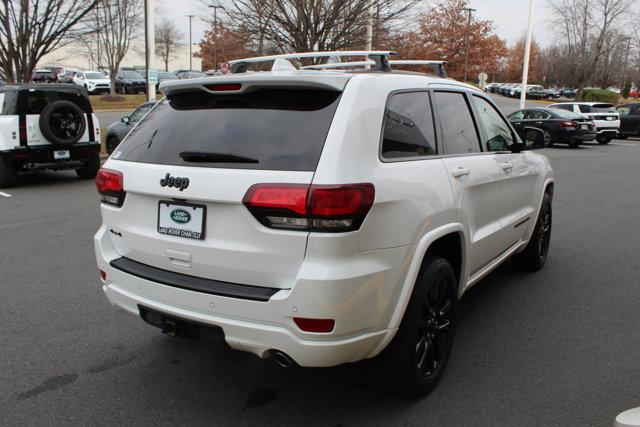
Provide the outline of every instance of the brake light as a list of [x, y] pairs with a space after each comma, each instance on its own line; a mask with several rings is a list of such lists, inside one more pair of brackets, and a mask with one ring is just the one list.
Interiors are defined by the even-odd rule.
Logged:
[[242, 85], [239, 83], [227, 83], [225, 84], [212, 84], [204, 85], [205, 88], [212, 91], [236, 91], [241, 89]]
[[121, 207], [124, 201], [125, 194], [123, 187], [123, 174], [120, 172], [107, 169], [100, 169], [96, 178], [96, 186], [98, 191], [101, 196], [101, 202], [118, 207]]
[[575, 128], [577, 124], [572, 121], [561, 121], [560, 124], [562, 127], [569, 128]]
[[283, 229], [324, 232], [343, 232], [357, 230], [364, 220], [373, 203], [375, 196], [375, 187], [369, 183], [362, 184], [331, 185], [277, 184], [256, 184], [249, 189], [244, 197], [243, 202], [258, 221], [267, 227]]
[[300, 318], [296, 317], [292, 319], [301, 330], [306, 332], [321, 333], [327, 333], [332, 332], [335, 326], [335, 319], [322, 319]]

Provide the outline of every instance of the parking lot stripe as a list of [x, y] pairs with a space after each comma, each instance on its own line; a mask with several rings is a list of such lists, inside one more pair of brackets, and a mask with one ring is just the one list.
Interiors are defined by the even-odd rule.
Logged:
[[12, 195], [0, 191], [0, 196], [6, 197], [9, 198], [7, 197], [12, 197]]

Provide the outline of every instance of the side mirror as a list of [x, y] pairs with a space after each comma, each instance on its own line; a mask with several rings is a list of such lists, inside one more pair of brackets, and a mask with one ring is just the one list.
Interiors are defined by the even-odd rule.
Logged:
[[487, 141], [487, 147], [489, 151], [509, 151], [509, 148], [507, 142], [503, 136], [501, 135], [497, 135], [491, 139]]
[[129, 116], [125, 116], [121, 118], [121, 122], [125, 124], [129, 124], [130, 120]]

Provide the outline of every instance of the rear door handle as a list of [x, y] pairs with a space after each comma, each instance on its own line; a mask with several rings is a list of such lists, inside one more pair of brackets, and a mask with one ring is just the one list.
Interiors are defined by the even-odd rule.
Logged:
[[512, 170], [513, 168], [513, 167], [512, 163], [508, 162], [504, 162], [500, 163], [500, 166], [503, 171], [508, 172]]
[[463, 167], [459, 167], [454, 170], [451, 173], [454, 178], [459, 178], [463, 176], [471, 174], [469, 168]]

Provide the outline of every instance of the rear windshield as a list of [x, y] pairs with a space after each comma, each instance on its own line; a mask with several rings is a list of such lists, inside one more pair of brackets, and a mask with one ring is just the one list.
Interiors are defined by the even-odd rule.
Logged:
[[576, 113], [559, 108], [553, 108], [551, 109], [554, 115], [560, 118], [571, 119], [580, 119], [584, 117]]
[[[301, 171], [315, 171], [330, 126], [340, 98], [340, 92], [320, 90], [280, 89], [268, 89], [233, 95], [216, 95], [203, 91], [175, 94], [159, 104], [134, 128], [113, 156], [120, 160], [157, 164], [224, 168]], [[234, 162], [232, 158], [221, 161], [187, 161], [179, 156], [187, 152], [210, 153], [217, 155], [230, 155], [254, 160], [254, 163]]]
[[71, 102], [78, 106], [85, 114], [92, 114], [92, 108], [89, 101], [86, 97], [74, 92], [31, 90], [20, 90], [17, 99], [17, 112], [13, 114], [24, 114], [29, 115], [40, 114], [43, 109], [50, 103], [61, 100]]
[[579, 108], [581, 112], [586, 113], [606, 113], [615, 112], [615, 107], [611, 104], [595, 104], [593, 105], [579, 105]]
[[135, 71], [123, 71], [122, 74], [123, 78], [134, 79], [143, 79], [142, 75]]
[[91, 79], [106, 79], [106, 75], [102, 73], [98, 72], [86, 72], [85, 75], [86, 78]]

